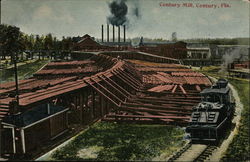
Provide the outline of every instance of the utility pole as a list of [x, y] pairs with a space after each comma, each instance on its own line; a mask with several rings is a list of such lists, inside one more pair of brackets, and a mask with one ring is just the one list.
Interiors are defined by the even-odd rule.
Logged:
[[17, 66], [17, 52], [15, 52], [14, 61], [14, 66], [15, 80], [16, 94], [17, 106], [19, 106], [19, 94], [18, 85], [18, 81]]

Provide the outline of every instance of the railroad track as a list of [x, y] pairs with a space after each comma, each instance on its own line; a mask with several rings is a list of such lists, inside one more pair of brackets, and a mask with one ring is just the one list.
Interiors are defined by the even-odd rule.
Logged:
[[210, 156], [217, 147], [217, 146], [212, 145], [208, 144], [193, 144], [190, 142], [188, 143], [173, 155], [168, 159], [168, 162], [181, 161], [191, 161], [200, 162], [209, 161], [208, 157]]

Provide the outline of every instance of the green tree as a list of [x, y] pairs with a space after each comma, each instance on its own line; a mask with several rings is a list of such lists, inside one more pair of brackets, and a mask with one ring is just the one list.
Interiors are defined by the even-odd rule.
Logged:
[[43, 47], [43, 42], [42, 37], [41, 37], [38, 35], [36, 35], [34, 43], [34, 48], [37, 53], [38, 51], [38, 58], [40, 61], [41, 57], [41, 51]]
[[61, 42], [62, 46], [62, 56], [63, 58], [70, 53], [71, 53], [71, 51], [73, 47], [73, 41], [71, 37], [69, 37], [65, 38], [64, 35]]
[[44, 49], [45, 49], [47, 54], [50, 56], [51, 55], [51, 51], [53, 48], [53, 41], [52, 34], [50, 33], [46, 35], [44, 41]]
[[50, 33], [46, 35], [44, 41], [44, 49], [47, 50], [51, 50], [53, 46], [53, 41], [52, 34]]
[[19, 28], [15, 26], [5, 25], [0, 25], [0, 42], [1, 50], [4, 55], [4, 56], [8, 56], [7, 55], [11, 57], [11, 61], [12, 63], [14, 59], [18, 59], [18, 53], [22, 52], [25, 48], [23, 45], [22, 33], [21, 33]]
[[1, 55], [2, 59], [6, 59], [6, 56], [8, 56], [7, 53], [7, 49], [6, 44], [5, 40], [6, 42], [7, 34], [6, 36], [7, 32], [7, 26], [5, 25], [0, 25], [0, 57]]
[[56, 55], [53, 57], [58, 57], [60, 53], [60, 52], [62, 49], [61, 41], [57, 40], [56, 36], [55, 38], [54, 36], [53, 41], [53, 42], [54, 55]]

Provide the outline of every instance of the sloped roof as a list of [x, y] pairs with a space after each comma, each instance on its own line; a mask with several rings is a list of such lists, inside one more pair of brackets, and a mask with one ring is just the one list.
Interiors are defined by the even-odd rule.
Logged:
[[227, 88], [210, 88], [204, 89], [201, 93], [201, 94], [214, 93], [224, 94], [228, 93], [229, 89], [230, 91], [229, 87], [225, 87]]
[[78, 47], [79, 46], [101, 46], [101, 45], [88, 35], [87, 34], [82, 37], [84, 38], [77, 42]]
[[87, 38], [91, 38], [91, 36], [87, 34], [86, 34], [81, 38], [85, 38], [83, 39]]

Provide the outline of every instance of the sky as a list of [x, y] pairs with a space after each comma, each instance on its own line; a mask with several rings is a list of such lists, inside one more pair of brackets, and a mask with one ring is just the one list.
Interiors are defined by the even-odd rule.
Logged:
[[[249, 0], [123, 0], [127, 6], [126, 23], [127, 31], [126, 33], [128, 38], [137, 37], [141, 37], [170, 39], [173, 32], [177, 32], [177, 38], [183, 39], [192, 38], [222, 38], [245, 37], [249, 37], [249, 27], [250, 5]], [[2, 23], [17, 26], [24, 32], [28, 34], [44, 34], [51, 33], [59, 38], [63, 36], [82, 36], [88, 34], [97, 38], [101, 38], [101, 25], [105, 23], [105, 32], [108, 17], [112, 16], [109, 5], [113, 0], [2, 0]], [[184, 3], [191, 3], [194, 7], [185, 7]], [[213, 8], [205, 8], [209, 6]]]

